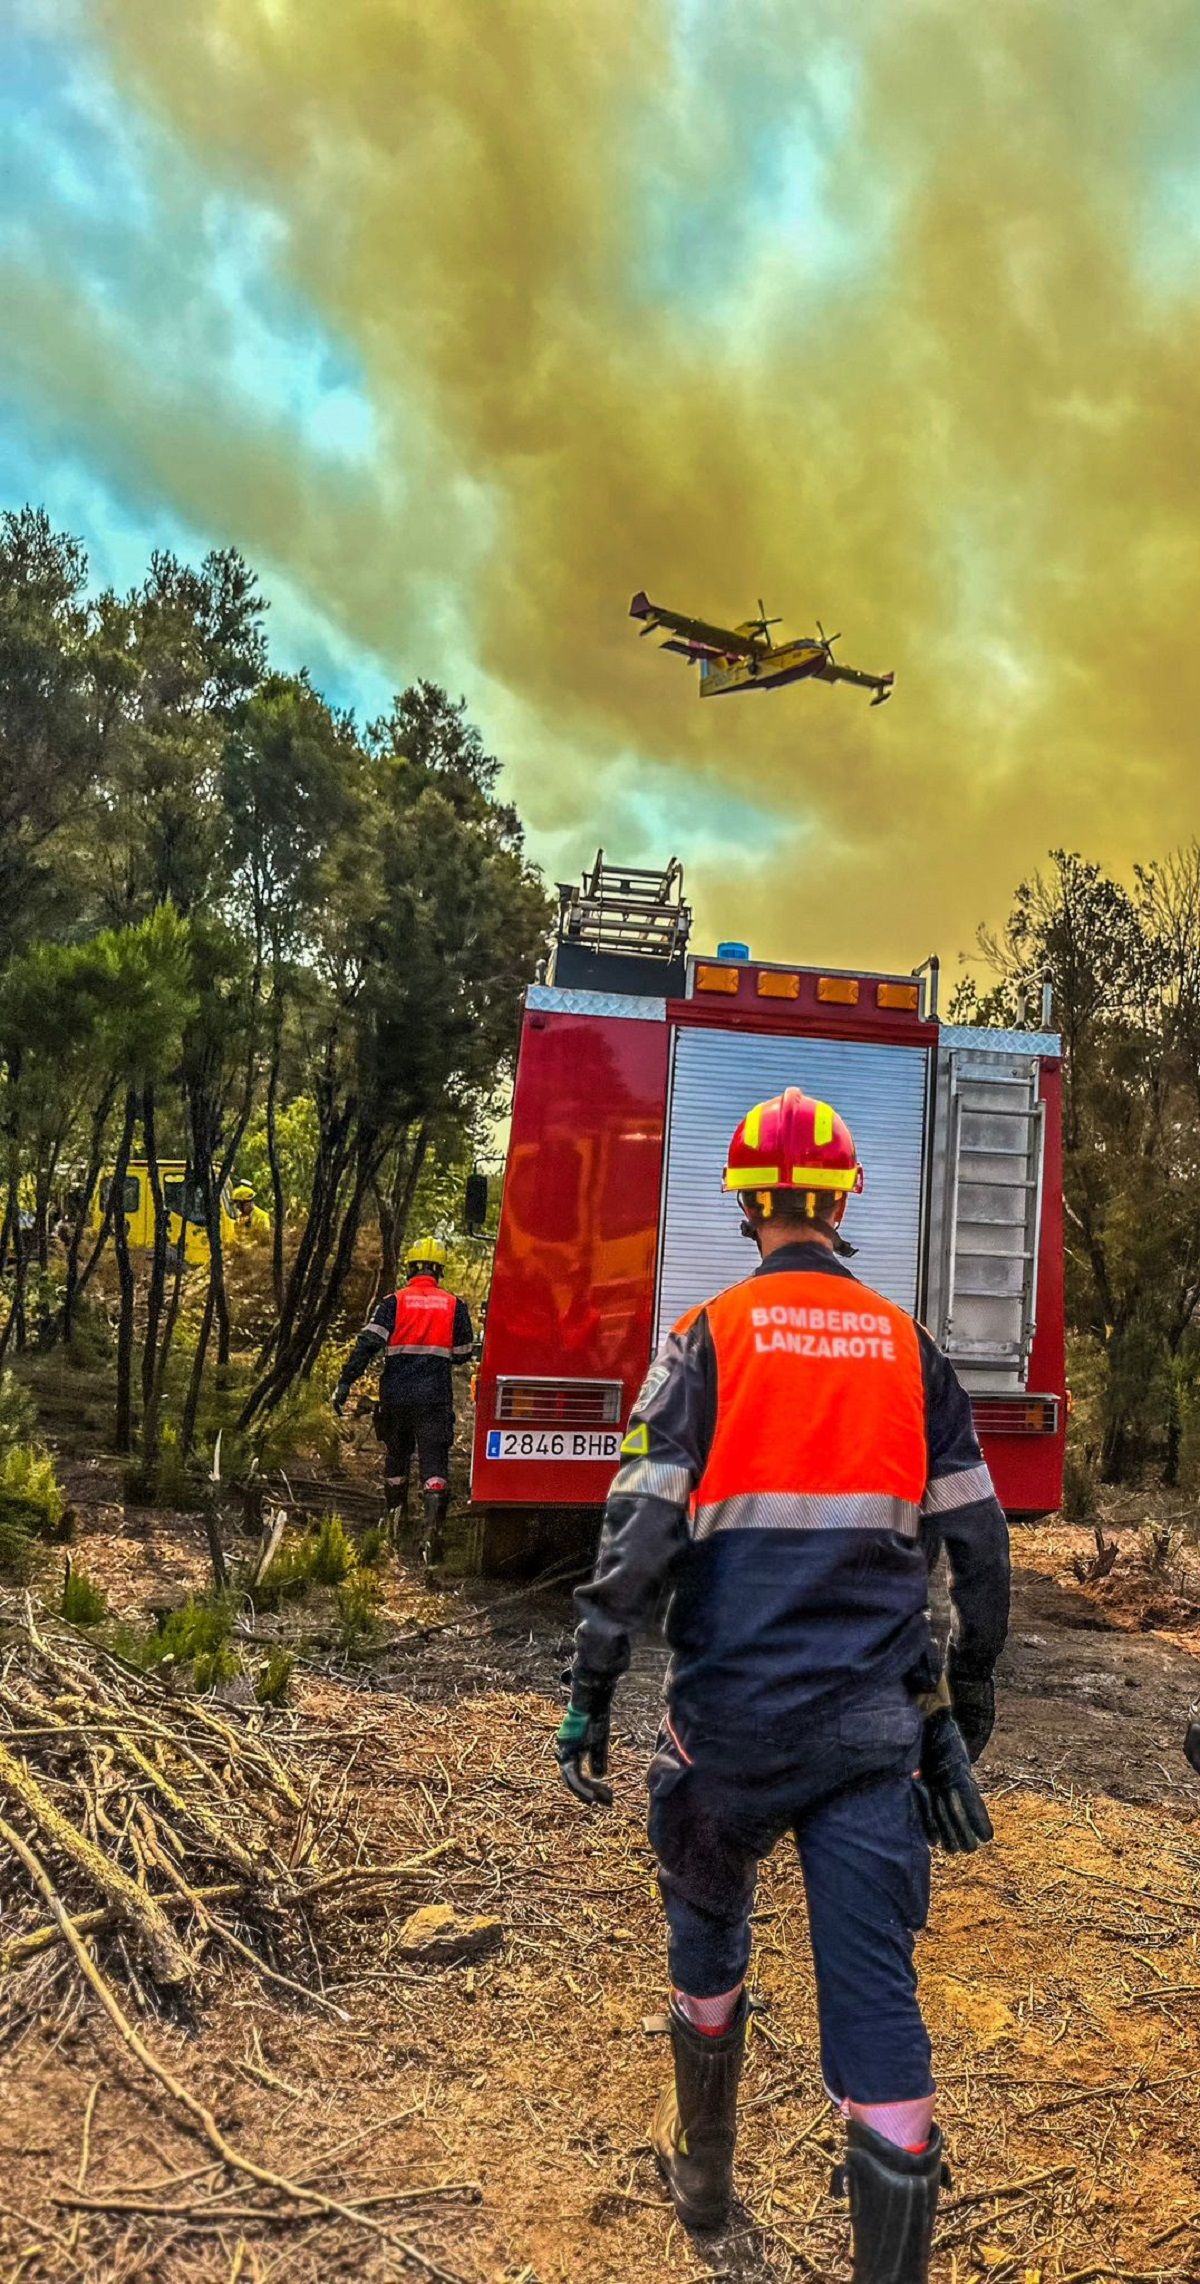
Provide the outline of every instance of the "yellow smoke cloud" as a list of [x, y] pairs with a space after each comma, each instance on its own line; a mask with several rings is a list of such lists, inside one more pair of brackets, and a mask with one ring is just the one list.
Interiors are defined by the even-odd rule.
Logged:
[[[778, 820], [755, 860], [705, 861], [700, 896], [711, 930], [742, 928], [763, 952], [888, 961], [965, 944], [1051, 842], [1065, 840], [1121, 867], [1192, 832], [1200, 691], [1200, 528], [1196, 525], [1200, 175], [1189, 185], [1187, 95], [1200, 96], [1200, 16], [1184, 2], [1021, 0], [989, 11], [911, 0], [796, 9], [791, 0], [754, 0], [737, 11], [656, 0], [341, 0], [337, 9], [290, 0], [102, 0], [100, 15], [122, 83], [186, 139], [206, 165], [278, 209], [294, 281], [361, 357], [406, 510], [384, 516], [358, 496], [323, 500], [319, 549], [280, 470], [229, 441], [241, 538], [321, 589], [321, 607], [385, 652], [422, 567], [454, 579], [467, 652], [516, 734], [515, 787], [535, 827], [575, 833], [580, 857], [606, 833], [605, 764], [632, 753], [687, 786], [743, 797]], [[837, 625], [849, 662], [898, 672], [895, 702], [876, 713], [851, 691], [799, 689], [700, 706], [682, 661], [657, 658], [623, 617], [636, 586], [679, 608], [738, 619], [764, 594], [792, 630]], [[208, 479], [220, 483], [223, 443], [210, 406], [201, 412]], [[811, 212], [787, 190], [793, 150], [812, 161]]]

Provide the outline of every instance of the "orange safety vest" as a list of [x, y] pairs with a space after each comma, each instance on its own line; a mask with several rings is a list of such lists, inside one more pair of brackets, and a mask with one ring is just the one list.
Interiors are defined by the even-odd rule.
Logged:
[[395, 1323], [387, 1344], [388, 1356], [404, 1353], [451, 1359], [457, 1302], [455, 1294], [442, 1288], [432, 1277], [418, 1276], [397, 1291]]
[[[899, 1306], [862, 1285], [817, 1272], [780, 1272], [732, 1287], [704, 1305], [716, 1357], [717, 1399], [715, 1430], [704, 1473], [691, 1499], [692, 1536], [699, 1541], [735, 1529], [876, 1530], [916, 1540], [928, 1471], [925, 1398], [919, 1343], [914, 1322]], [[694, 1309], [676, 1329], [683, 1332], [702, 1311]]]

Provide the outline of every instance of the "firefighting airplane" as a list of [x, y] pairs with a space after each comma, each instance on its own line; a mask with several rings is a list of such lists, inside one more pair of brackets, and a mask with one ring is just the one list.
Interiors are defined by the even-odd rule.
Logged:
[[780, 621], [766, 617], [760, 601], [760, 617], [730, 630], [653, 605], [644, 591], [631, 601], [630, 616], [643, 621], [642, 636], [664, 627], [670, 635], [660, 646], [700, 665], [700, 697], [747, 690], [762, 690], [804, 679], [843, 682], [873, 690], [872, 706], [884, 703], [892, 694], [894, 674], [873, 675], [841, 665], [834, 659], [833, 646], [840, 636], [827, 637], [819, 623], [817, 636], [803, 636], [775, 645], [769, 630]]

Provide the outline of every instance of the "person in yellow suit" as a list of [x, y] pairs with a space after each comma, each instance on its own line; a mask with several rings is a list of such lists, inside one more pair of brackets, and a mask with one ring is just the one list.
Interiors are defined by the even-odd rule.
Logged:
[[241, 1245], [258, 1245], [266, 1242], [270, 1238], [271, 1224], [269, 1213], [256, 1204], [254, 1185], [244, 1182], [234, 1187], [231, 1193], [231, 1202], [234, 1226], [234, 1241]]

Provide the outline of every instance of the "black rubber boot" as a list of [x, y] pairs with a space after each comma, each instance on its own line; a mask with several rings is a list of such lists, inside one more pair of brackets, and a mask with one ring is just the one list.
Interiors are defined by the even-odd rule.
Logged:
[[851, 2284], [928, 2284], [932, 2234], [941, 2187], [949, 2183], [940, 2131], [934, 2125], [927, 2150], [915, 2155], [881, 2137], [855, 2119], [849, 2119], [846, 2163], [834, 2174], [834, 2194], [849, 2195], [854, 2258]]
[[409, 1488], [407, 1482], [402, 1486], [385, 1483], [385, 1506], [387, 1526], [393, 1550], [398, 1551], [407, 1535], [409, 1520]]
[[674, 2078], [659, 2100], [652, 2131], [653, 2148], [681, 2223], [688, 2229], [713, 2230], [725, 2224], [732, 2199], [737, 2096], [744, 2053], [748, 2008], [744, 1990], [731, 2027], [716, 2037], [698, 2031], [671, 2003], [669, 2018], [674, 2057]]
[[423, 1561], [428, 1566], [436, 1566], [442, 1562], [444, 1554], [444, 1526], [449, 1506], [449, 1488], [435, 1491], [425, 1490], [424, 1501], [425, 1536], [422, 1552]]

